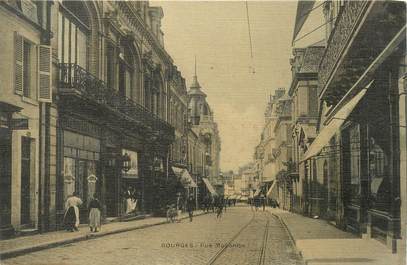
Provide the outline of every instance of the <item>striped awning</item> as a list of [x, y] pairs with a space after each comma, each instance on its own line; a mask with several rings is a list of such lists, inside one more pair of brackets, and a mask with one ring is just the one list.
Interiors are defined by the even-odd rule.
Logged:
[[180, 168], [173, 166], [172, 169], [175, 174], [181, 181], [186, 188], [195, 188], [198, 186], [192, 178], [187, 169]]
[[276, 186], [276, 182], [275, 180], [269, 189], [266, 195], [267, 198], [271, 198], [272, 197], [272, 193]]
[[206, 186], [209, 192], [213, 195], [217, 195], [217, 192], [216, 191], [210, 182], [207, 178], [202, 178], [202, 179]]

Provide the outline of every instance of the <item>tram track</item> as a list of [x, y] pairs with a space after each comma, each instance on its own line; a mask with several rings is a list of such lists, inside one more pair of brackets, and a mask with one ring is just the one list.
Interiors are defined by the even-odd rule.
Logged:
[[[251, 224], [255, 223], [256, 216], [256, 212], [254, 210], [252, 217], [247, 224], [244, 225], [226, 244], [224, 244], [222, 248], [211, 257], [207, 264], [209, 265], [218, 264], [223, 264], [218, 262], [226, 253], [230, 248], [230, 247], [242, 234]], [[260, 248], [255, 252], [259, 252], [256, 264], [260, 265], [264, 265], [266, 260], [267, 244], [269, 236], [270, 220], [273, 217], [268, 211], [264, 212], [266, 217], [266, 221], [264, 226], [262, 241]]]

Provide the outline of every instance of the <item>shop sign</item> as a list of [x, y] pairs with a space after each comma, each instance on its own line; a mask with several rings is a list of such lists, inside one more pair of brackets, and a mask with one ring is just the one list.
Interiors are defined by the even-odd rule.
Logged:
[[29, 128], [28, 124], [28, 119], [22, 118], [18, 119], [11, 119], [10, 126], [12, 130], [28, 130]]
[[0, 111], [0, 128], [4, 128], [8, 129], [9, 127], [8, 117], [5, 113], [1, 113]]

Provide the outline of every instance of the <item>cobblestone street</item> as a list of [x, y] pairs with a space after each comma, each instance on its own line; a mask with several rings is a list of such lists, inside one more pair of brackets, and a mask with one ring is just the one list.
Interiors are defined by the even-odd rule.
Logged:
[[252, 212], [249, 207], [236, 207], [228, 209], [221, 219], [217, 219], [215, 214], [209, 214], [195, 218], [192, 223], [187, 219], [179, 223], [170, 224], [157, 226], [80, 242], [4, 260], [4, 264], [30, 264], [34, 265], [47, 264], [69, 265], [80, 264], [195, 264], [207, 264], [232, 238], [236, 236], [227, 249], [222, 253], [214, 264], [257, 264], [263, 245], [265, 226], [268, 219], [268, 237], [267, 244], [264, 249], [264, 258], [265, 264], [300, 264], [300, 259], [295, 253], [291, 242], [284, 228], [277, 219], [267, 212]]

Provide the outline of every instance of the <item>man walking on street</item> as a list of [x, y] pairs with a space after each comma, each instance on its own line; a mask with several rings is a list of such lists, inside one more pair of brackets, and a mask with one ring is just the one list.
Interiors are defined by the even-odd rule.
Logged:
[[263, 210], [264, 211], [265, 211], [266, 201], [266, 197], [265, 199], [264, 195], [261, 195], [261, 202]]
[[189, 196], [189, 198], [188, 198], [186, 207], [189, 215], [190, 222], [192, 222], [193, 214], [194, 202], [195, 204], [193, 196]]

